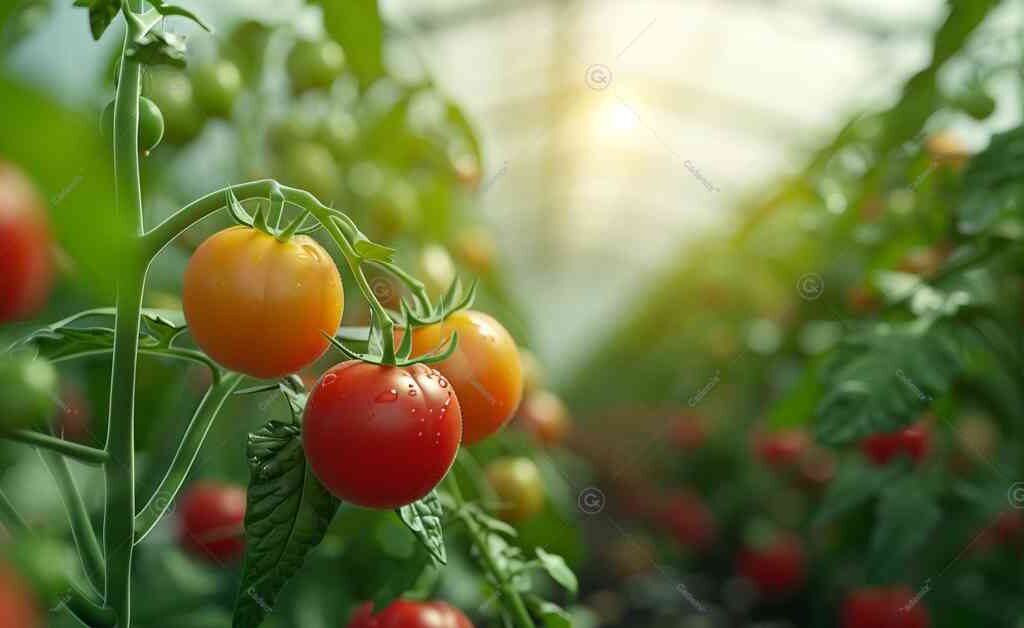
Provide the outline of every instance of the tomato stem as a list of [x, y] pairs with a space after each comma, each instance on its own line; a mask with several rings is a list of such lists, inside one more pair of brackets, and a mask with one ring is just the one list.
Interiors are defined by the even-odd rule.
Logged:
[[[140, 260], [138, 246], [143, 230], [142, 205], [138, 143], [139, 101], [141, 93], [141, 70], [137, 61], [127, 53], [140, 27], [131, 14], [132, 7], [127, 3], [121, 6], [127, 22], [120, 60], [120, 69], [115, 99], [114, 128], [114, 152], [117, 213], [123, 231], [117, 243], [122, 250], [122, 263], [116, 285], [115, 328], [106, 447], [110, 460], [105, 467], [107, 500], [104, 521], [104, 550], [106, 561], [105, 599], [116, 615], [119, 628], [129, 628], [131, 620], [131, 569], [133, 552], [135, 501], [134, 421], [135, 379], [138, 350], [142, 296], [147, 264]], [[142, 0], [133, 3], [143, 10]]]
[[106, 451], [59, 438], [33, 430], [17, 429], [2, 433], [3, 438], [24, 443], [55, 452], [83, 463], [93, 465], [101, 465], [107, 461], [109, 457]]
[[221, 408], [244, 378], [240, 373], [230, 373], [221, 380], [213, 384], [202, 399], [185, 431], [178, 449], [164, 476], [143, 508], [135, 517], [135, 543], [141, 542], [162, 518], [176, 497], [189, 473], [198, 455], [199, 450]]
[[491, 545], [487, 540], [485, 531], [481, 530], [477, 522], [465, 507], [465, 502], [454, 473], [449, 472], [445, 480], [445, 484], [455, 503], [458, 516], [466, 525], [472, 541], [481, 557], [484, 566], [497, 584], [499, 594], [506, 602], [519, 628], [535, 628], [535, 625], [519, 593], [509, 582], [508, 575], [499, 566], [497, 561], [491, 553]]
[[50, 451], [38, 451], [41, 457], [58, 487], [70, 520], [72, 533], [86, 574], [98, 592], [103, 589], [106, 568], [101, 548], [84, 501], [74, 481], [66, 460], [60, 454]]

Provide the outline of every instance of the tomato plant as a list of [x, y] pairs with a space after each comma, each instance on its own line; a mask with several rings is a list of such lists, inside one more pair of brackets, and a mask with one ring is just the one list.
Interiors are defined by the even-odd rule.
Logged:
[[473, 628], [473, 624], [461, 611], [444, 602], [420, 602], [408, 600], [397, 600], [383, 610], [374, 615], [372, 604], [365, 604], [359, 608], [349, 623], [347, 628]]
[[473, 444], [497, 432], [513, 415], [519, 404], [522, 393], [522, 377], [518, 350], [514, 340], [505, 328], [491, 316], [481, 312], [470, 310], [459, 310], [441, 322], [414, 330], [412, 339], [413, 355], [423, 355], [439, 347], [450, 337], [457, 334], [458, 346], [451, 356], [437, 364], [437, 368], [454, 386], [462, 408], [464, 432], [463, 443]]
[[860, 446], [865, 456], [875, 464], [883, 465], [888, 463], [901, 454], [908, 456], [915, 462], [920, 462], [928, 453], [931, 438], [929, 425], [925, 422], [920, 422], [895, 432], [870, 435], [862, 441]]
[[357, 361], [348, 361], [335, 366], [323, 374], [310, 395], [304, 415], [303, 445], [313, 471], [328, 490], [338, 497], [366, 507], [394, 508], [414, 502], [429, 493], [445, 475], [455, 459], [462, 431], [460, 404], [451, 384], [439, 372], [421, 364], [403, 368], [376, 365]]
[[192, 334], [201, 348], [221, 364], [256, 377], [273, 378], [296, 372], [321, 356], [330, 343], [324, 336], [333, 334], [341, 320], [344, 297], [339, 273], [331, 257], [318, 243], [307, 236], [299, 236], [283, 242], [256, 228], [236, 226], [213, 235], [196, 250], [185, 272], [182, 299], [185, 314]]
[[4, 272], [0, 274], [0, 323], [32, 316], [42, 305], [49, 292], [54, 272], [51, 247], [52, 243], [45, 217], [37, 194], [31, 183], [17, 167], [7, 162], [0, 161], [0, 247], [4, 252]]

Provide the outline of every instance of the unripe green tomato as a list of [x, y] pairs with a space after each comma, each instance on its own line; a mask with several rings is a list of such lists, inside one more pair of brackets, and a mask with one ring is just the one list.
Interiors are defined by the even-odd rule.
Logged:
[[499, 499], [497, 513], [503, 520], [514, 523], [522, 522], [537, 514], [543, 509], [545, 501], [545, 489], [539, 470], [531, 459], [521, 457], [507, 457], [494, 460], [485, 469], [486, 478]]
[[321, 122], [319, 132], [320, 138], [336, 158], [344, 159], [352, 155], [358, 138], [359, 128], [356, 119], [346, 111], [337, 110], [329, 113]]
[[319, 41], [299, 40], [294, 45], [287, 56], [287, 68], [293, 90], [299, 93], [310, 89], [327, 88], [340, 75], [345, 65], [345, 57], [344, 52], [340, 45], [331, 40]]
[[267, 26], [257, 20], [244, 20], [232, 29], [227, 39], [228, 45], [221, 51], [232, 58], [246, 78], [252, 79], [260, 69], [263, 57], [271, 32]]
[[291, 146], [295, 144], [311, 141], [315, 134], [315, 129], [309, 117], [298, 110], [290, 111], [284, 118], [277, 119], [270, 124], [267, 133], [267, 140], [271, 149], [281, 154], [286, 153]]
[[197, 105], [192, 84], [186, 75], [179, 71], [163, 69], [157, 69], [148, 73], [144, 82], [143, 93], [154, 102], [163, 114], [166, 140], [171, 144], [182, 145], [198, 136], [205, 122], [204, 115]]
[[54, 414], [58, 392], [58, 376], [56, 370], [50, 362], [26, 352], [17, 352], [0, 356], [0, 428], [25, 428], [43, 424]]
[[308, 191], [325, 203], [330, 201], [335, 195], [340, 187], [341, 175], [336, 163], [327, 148], [317, 142], [305, 141], [293, 144], [287, 148], [283, 156], [282, 169], [282, 179], [286, 184]]
[[226, 59], [219, 59], [214, 61], [199, 64], [193, 69], [191, 77], [195, 98], [198, 105], [208, 116], [226, 118], [230, 117], [236, 100], [243, 87], [242, 76], [240, 70], [234, 63]]
[[970, 91], [959, 98], [957, 103], [963, 111], [976, 120], [982, 120], [986, 119], [994, 113], [996, 106], [996, 100], [983, 89], [979, 87]]
[[374, 217], [385, 233], [389, 235], [410, 231], [418, 225], [420, 217], [419, 204], [415, 188], [404, 180], [399, 178], [393, 178], [384, 185], [373, 208]]
[[[165, 131], [165, 125], [162, 113], [158, 106], [151, 100], [140, 96], [139, 103], [139, 119], [138, 140], [139, 148], [142, 153], [147, 154], [158, 146], [162, 139]], [[104, 109], [101, 116], [101, 125], [105, 138], [111, 138], [113, 133], [115, 101], [111, 101]]]

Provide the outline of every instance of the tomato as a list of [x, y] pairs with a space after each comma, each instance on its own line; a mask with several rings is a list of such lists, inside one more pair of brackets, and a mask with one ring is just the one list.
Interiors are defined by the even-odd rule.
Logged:
[[838, 462], [834, 453], [829, 449], [812, 445], [805, 452], [801, 457], [799, 463], [800, 478], [811, 488], [819, 488], [829, 483], [835, 475]]
[[508, 457], [497, 459], [488, 464], [485, 471], [488, 482], [498, 496], [497, 514], [504, 520], [513, 523], [523, 522], [541, 511], [545, 503], [545, 490], [543, 480], [537, 467], [532, 460], [522, 457]]
[[956, 99], [956, 103], [963, 111], [976, 120], [984, 120], [991, 116], [994, 112], [996, 108], [996, 100], [989, 94], [982, 87], [978, 86]]
[[321, 120], [319, 137], [337, 159], [343, 160], [352, 156], [358, 140], [359, 128], [357, 121], [352, 115], [343, 110], [334, 110], [329, 113]]
[[374, 615], [372, 603], [366, 603], [359, 607], [348, 624], [348, 628], [473, 628], [473, 624], [461, 611], [442, 601], [423, 602], [400, 599], [393, 602], [382, 611]]
[[33, 596], [21, 577], [13, 569], [6, 565], [0, 563], [0, 626], [24, 628], [40, 628], [43, 624], [40, 611]]
[[931, 625], [929, 615], [921, 599], [916, 599], [913, 593], [906, 587], [871, 587], [859, 589], [852, 592], [845, 599], [841, 613], [842, 628], [927, 628]]
[[331, 257], [314, 239], [300, 235], [283, 242], [257, 229], [237, 226], [218, 232], [202, 243], [192, 256], [185, 271], [182, 297], [185, 316], [195, 341], [206, 353], [226, 367], [258, 378], [277, 378], [297, 371], [310, 364], [323, 354], [329, 343], [323, 334], [334, 335], [341, 320], [344, 299], [341, 278]]
[[797, 464], [810, 443], [806, 433], [801, 430], [779, 430], [759, 433], [754, 437], [754, 449], [757, 456], [764, 464], [774, 467], [787, 467]]
[[196, 102], [204, 113], [212, 117], [229, 118], [243, 86], [241, 71], [234, 63], [226, 59], [217, 60], [199, 64], [193, 69], [191, 77]]
[[452, 160], [452, 164], [456, 177], [461, 184], [470, 189], [476, 189], [479, 185], [481, 178], [481, 171], [477, 160], [472, 154], [466, 153], [455, 156]]
[[326, 88], [340, 75], [345, 65], [345, 55], [343, 49], [336, 42], [328, 40], [322, 41], [299, 40], [294, 45], [287, 56], [287, 69], [293, 90], [297, 92], [320, 88]]
[[484, 273], [489, 272], [494, 263], [495, 251], [496, 246], [492, 237], [488, 231], [481, 227], [471, 227], [461, 231], [455, 235], [452, 244], [452, 248], [460, 262], [475, 273]]
[[930, 430], [926, 422], [922, 421], [895, 432], [874, 434], [862, 440], [860, 446], [863, 453], [870, 461], [877, 465], [885, 465], [902, 453], [907, 455], [916, 463], [920, 462], [927, 454], [930, 446]]
[[336, 365], [324, 373], [310, 394], [304, 414], [303, 445], [312, 470], [328, 490], [341, 499], [369, 508], [395, 508], [423, 498], [444, 478], [455, 458], [462, 431], [462, 412], [453, 387], [442, 374], [422, 364], [405, 367], [390, 367], [352, 360]]
[[[164, 117], [159, 107], [151, 100], [145, 97], [139, 97], [139, 116], [138, 143], [140, 152], [145, 155], [157, 147], [163, 138], [165, 129]], [[101, 126], [106, 138], [113, 138], [115, 100], [111, 101], [104, 109], [101, 116]]]
[[51, 363], [28, 352], [0, 353], [0, 427], [9, 428], [27, 428], [43, 424], [53, 415], [58, 397], [58, 376], [56, 370]]
[[0, 251], [2, 255], [2, 271], [0, 275], [0, 324], [29, 317], [44, 305], [53, 280], [54, 265], [51, 253], [52, 241], [41, 201], [33, 185], [18, 168], [8, 162], [0, 160]]
[[876, 291], [866, 284], [858, 284], [849, 288], [847, 295], [847, 299], [849, 306], [854, 312], [864, 314], [876, 311], [881, 304], [881, 301]]
[[445, 321], [433, 325], [416, 328], [413, 335], [413, 355], [423, 355], [440, 347], [456, 331], [458, 335], [457, 349], [448, 359], [436, 365], [437, 369], [452, 382], [460, 401], [464, 426], [463, 443], [473, 444], [497, 432], [514, 414], [522, 396], [522, 377], [518, 350], [512, 337], [502, 325], [489, 315], [474, 310], [460, 310], [450, 315]]
[[686, 413], [675, 418], [671, 423], [669, 438], [678, 448], [684, 451], [693, 451], [702, 447], [707, 440], [708, 436], [704, 418], [696, 414]]
[[417, 261], [417, 276], [424, 284], [428, 293], [435, 298], [439, 297], [445, 293], [456, 277], [456, 270], [452, 259], [447, 251], [443, 246], [436, 244], [426, 244], [420, 251]]
[[373, 213], [375, 219], [384, 233], [389, 237], [412, 230], [418, 224], [421, 217], [418, 196], [415, 188], [403, 179], [394, 176], [379, 190], [374, 201]]
[[246, 507], [246, 492], [242, 487], [206, 481], [192, 484], [182, 497], [179, 507], [179, 518], [178, 538], [185, 549], [195, 556], [217, 562], [227, 562], [241, 557], [245, 549], [244, 532], [244, 522]]
[[748, 546], [741, 551], [737, 561], [737, 570], [739, 574], [753, 582], [765, 596], [782, 596], [798, 590], [804, 583], [806, 576], [806, 559], [802, 545], [797, 538], [786, 534], [779, 534], [763, 546]]
[[660, 514], [661, 520], [681, 545], [697, 551], [706, 550], [712, 546], [717, 535], [717, 521], [713, 512], [697, 494], [687, 491], [674, 494], [663, 507]]
[[951, 252], [948, 246], [919, 247], [911, 249], [899, 264], [896, 270], [919, 275], [926, 278], [935, 274], [949, 256]]
[[561, 445], [566, 439], [572, 428], [568, 409], [559, 397], [548, 391], [540, 390], [527, 395], [524, 399], [517, 413], [518, 417], [518, 425], [532, 435], [535, 440], [542, 445], [549, 447]]
[[523, 383], [523, 394], [526, 395], [541, 388], [546, 378], [544, 368], [537, 356], [531, 351], [524, 348], [520, 348], [520, 360]]
[[90, 431], [91, 419], [91, 412], [88, 401], [80, 389], [70, 384], [66, 384], [61, 387], [59, 404], [53, 421], [56, 433], [62, 438], [82, 443], [91, 442], [92, 436]]
[[958, 136], [949, 131], [941, 131], [929, 137], [926, 141], [926, 148], [934, 164], [938, 166], [949, 166], [952, 170], [957, 170], [964, 166], [970, 157], [970, 151]]
[[170, 144], [181, 145], [187, 143], [199, 135], [205, 122], [202, 112], [196, 102], [192, 84], [186, 75], [178, 71], [160, 68], [147, 73], [142, 93], [154, 102], [163, 115], [166, 139]]
[[328, 149], [319, 143], [311, 141], [299, 141], [285, 147], [281, 167], [281, 182], [308, 191], [327, 204], [338, 194], [341, 181], [341, 174], [336, 162]]
[[227, 38], [228, 45], [222, 48], [223, 52], [231, 57], [245, 76], [251, 79], [255, 77], [261, 69], [266, 47], [271, 35], [271, 30], [261, 22], [251, 19], [245, 19], [231, 30]]

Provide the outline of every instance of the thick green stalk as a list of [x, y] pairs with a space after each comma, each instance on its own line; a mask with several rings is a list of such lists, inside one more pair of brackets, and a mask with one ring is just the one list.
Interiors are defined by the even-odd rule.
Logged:
[[17, 429], [0, 433], [0, 438], [21, 442], [54, 452], [86, 464], [101, 465], [109, 459], [105, 451], [71, 441], [65, 440], [33, 430]]
[[194, 462], [215, 418], [222, 406], [245, 376], [235, 373], [230, 373], [211, 387], [201, 401], [184, 433], [181, 443], [165, 475], [143, 508], [135, 518], [135, 543], [140, 542], [156, 525], [173, 502], [185, 480]]
[[60, 454], [50, 451], [37, 450], [43, 461], [54, 479], [69, 517], [72, 533], [85, 571], [90, 581], [97, 590], [102, 590], [105, 578], [105, 570], [103, 554], [85, 503], [74, 481], [66, 460]]
[[12, 536], [28, 532], [28, 526], [4, 492], [0, 490], [0, 521], [7, 529], [8, 533]]
[[104, 524], [104, 547], [107, 567], [105, 593], [107, 605], [113, 608], [120, 628], [129, 628], [131, 619], [131, 570], [134, 540], [135, 493], [134, 426], [135, 380], [139, 339], [141, 305], [146, 265], [139, 254], [139, 244], [143, 229], [138, 139], [138, 125], [141, 70], [138, 63], [127, 54], [134, 30], [129, 23], [124, 40], [115, 102], [114, 127], [115, 177], [118, 220], [123, 225], [118, 243], [121, 265], [117, 282], [115, 331], [106, 450], [110, 457], [106, 470], [107, 507]]
[[449, 473], [445, 481], [446, 486], [455, 501], [458, 515], [466, 525], [472, 541], [481, 557], [485, 567], [497, 584], [498, 592], [505, 602], [519, 628], [535, 628], [535, 625], [518, 591], [514, 589], [504, 571], [500, 568], [491, 552], [491, 547], [477, 522], [464, 508], [465, 503], [454, 473]]

